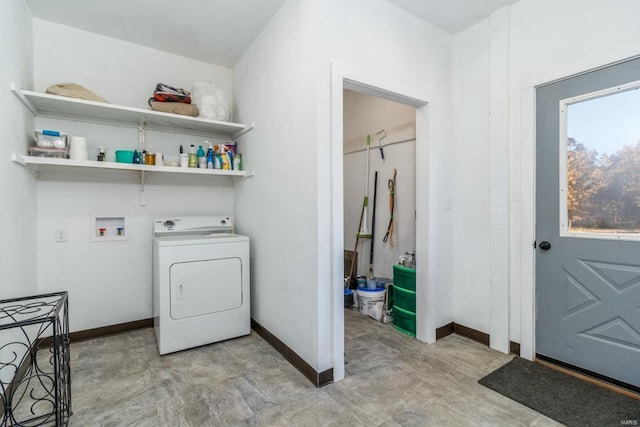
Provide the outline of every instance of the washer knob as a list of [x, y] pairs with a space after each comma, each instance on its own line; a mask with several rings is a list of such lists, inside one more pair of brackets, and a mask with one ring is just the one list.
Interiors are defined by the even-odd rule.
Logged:
[[175, 222], [172, 220], [167, 220], [162, 224], [166, 227], [164, 228], [173, 228], [175, 226]]

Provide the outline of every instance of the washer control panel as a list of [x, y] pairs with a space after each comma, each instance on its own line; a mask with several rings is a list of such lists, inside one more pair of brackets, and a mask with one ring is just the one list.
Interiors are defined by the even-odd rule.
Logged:
[[154, 221], [154, 236], [179, 235], [202, 235], [220, 233], [233, 233], [233, 222], [230, 216], [196, 216], [192, 217], [166, 218], [156, 218]]

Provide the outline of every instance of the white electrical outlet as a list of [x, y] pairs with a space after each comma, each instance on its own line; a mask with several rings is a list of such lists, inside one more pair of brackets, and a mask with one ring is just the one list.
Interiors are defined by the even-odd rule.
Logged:
[[66, 242], [67, 240], [67, 231], [65, 227], [59, 227], [55, 229], [55, 241], [59, 243], [60, 242]]

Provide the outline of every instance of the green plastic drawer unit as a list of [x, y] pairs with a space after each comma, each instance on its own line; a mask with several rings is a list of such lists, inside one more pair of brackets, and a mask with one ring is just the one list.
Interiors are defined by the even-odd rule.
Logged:
[[415, 313], [416, 311], [416, 292], [414, 291], [406, 290], [398, 286], [396, 286], [394, 290], [394, 305], [410, 312]]
[[404, 333], [411, 336], [416, 337], [416, 314], [408, 311], [401, 308], [394, 304], [393, 313], [393, 324], [395, 328]]
[[394, 281], [393, 282], [395, 286], [400, 287], [406, 290], [415, 291], [416, 289], [416, 269], [408, 268], [398, 264], [395, 264], [393, 268]]

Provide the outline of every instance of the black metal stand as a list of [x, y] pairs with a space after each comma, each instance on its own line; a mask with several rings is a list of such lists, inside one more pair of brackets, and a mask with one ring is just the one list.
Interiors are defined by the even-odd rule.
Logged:
[[68, 424], [71, 413], [71, 392], [68, 303], [67, 291], [50, 294], [4, 300], [0, 300], [0, 397], [2, 401], [0, 426], [42, 426], [47, 425], [64, 426]]

